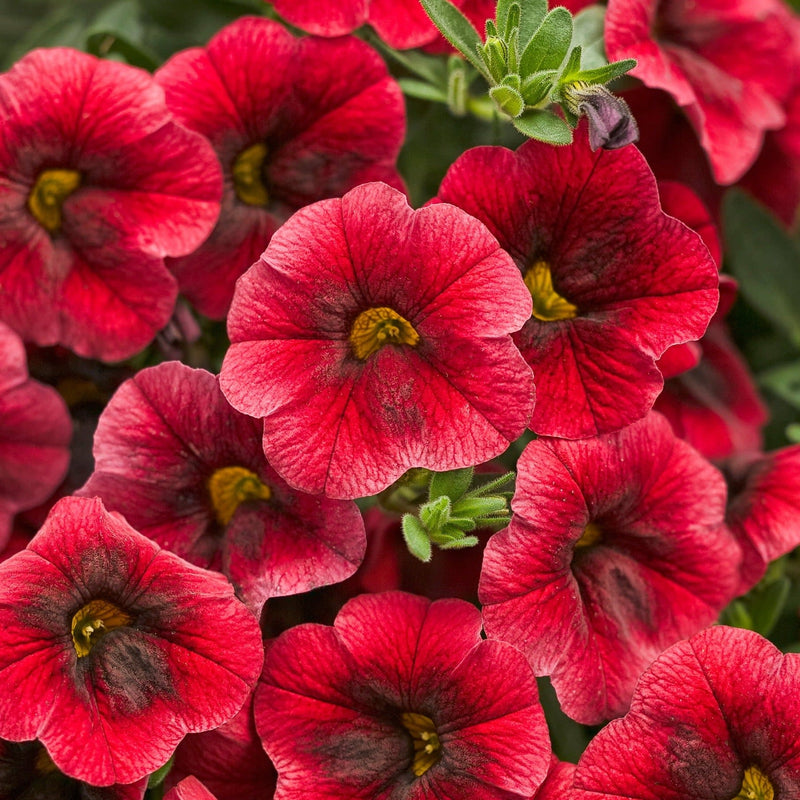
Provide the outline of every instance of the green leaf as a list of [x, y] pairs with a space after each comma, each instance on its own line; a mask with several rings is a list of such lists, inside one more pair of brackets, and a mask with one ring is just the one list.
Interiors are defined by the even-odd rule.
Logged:
[[788, 441], [792, 443], [800, 443], [800, 423], [791, 423], [786, 427], [785, 431], [785, 435]]
[[445, 495], [431, 500], [420, 507], [419, 512], [419, 517], [422, 523], [429, 532], [437, 532], [444, 528], [451, 515], [451, 503], [450, 498]]
[[172, 768], [174, 760], [174, 753], [167, 762], [149, 776], [147, 785], [148, 789], [152, 789], [161, 785]]
[[520, 73], [523, 78], [540, 71], [559, 68], [566, 55], [572, 40], [572, 16], [564, 7], [557, 7], [546, 16], [541, 25], [524, 49], [520, 59]]
[[152, 71], [159, 67], [160, 61], [156, 56], [141, 44], [144, 38], [144, 34], [141, 18], [140, 8], [136, 0], [121, 0], [107, 6], [94, 19], [86, 32], [86, 50], [97, 57], [107, 57], [113, 54], [121, 55], [128, 64]]
[[556, 75], [556, 70], [549, 70], [534, 74], [525, 79], [522, 83], [520, 91], [525, 101], [527, 106], [536, 106], [545, 101], [549, 97], [554, 86], [554, 79]]
[[497, 494], [496, 490], [510, 483], [516, 476], [515, 471], [509, 471], [480, 485], [469, 491], [469, 496], [485, 496], [489, 494]]
[[[447, 68], [440, 57], [427, 55], [418, 51], [397, 51], [387, 45], [377, 36], [369, 35], [368, 41], [392, 59], [420, 78], [435, 86], [444, 86], [447, 81]], [[455, 54], [453, 58], [460, 60]]]
[[567, 80], [564, 76], [569, 76], [580, 72], [582, 57], [582, 50], [581, 46], [575, 46], [570, 53], [564, 68], [561, 73], [561, 80], [563, 82]]
[[753, 630], [753, 622], [745, 603], [740, 599], [736, 599], [729, 604], [723, 611], [720, 618], [720, 623], [748, 630]]
[[450, 542], [445, 544], [439, 545], [440, 549], [444, 550], [459, 549], [463, 549], [477, 545], [479, 542], [478, 538], [474, 536], [468, 536]]
[[493, 87], [488, 91], [493, 100], [502, 111], [513, 118], [519, 117], [525, 107], [525, 102], [520, 92], [509, 86], [502, 85]]
[[475, 470], [471, 467], [466, 468], [437, 473], [433, 474], [430, 485], [430, 498], [433, 499], [442, 496], [447, 496], [454, 503], [460, 499], [469, 490]]
[[448, 102], [448, 96], [441, 88], [432, 85], [423, 81], [411, 78], [399, 78], [398, 82], [403, 92], [406, 96], [413, 97], [423, 100], [447, 104]]
[[561, 80], [564, 82], [568, 82], [580, 80], [590, 84], [606, 84], [626, 73], [638, 64], [635, 59], [626, 59], [592, 69], [582, 69], [576, 73], [570, 74], [565, 73]]
[[528, 137], [553, 144], [569, 144], [572, 140], [572, 129], [565, 121], [551, 112], [538, 109], [530, 109], [511, 121], [515, 128]]
[[401, 525], [403, 536], [410, 553], [418, 559], [426, 563], [431, 560], [432, 552], [432, 546], [429, 536], [417, 517], [412, 514], [405, 514], [402, 518]]
[[791, 586], [791, 581], [785, 576], [764, 586], [760, 586], [748, 596], [750, 613], [753, 629], [765, 637], [769, 636], [776, 624], [785, 605]]
[[604, 34], [605, 7], [594, 4], [583, 9], [573, 17], [573, 45], [580, 45], [582, 48], [584, 68], [590, 69], [602, 66], [608, 63], [605, 51]]
[[785, 333], [796, 348], [800, 346], [800, 248], [772, 214], [738, 189], [727, 192], [723, 202], [723, 224], [726, 248], [732, 273], [739, 280], [741, 293], [755, 309]]
[[496, 28], [500, 36], [506, 38], [508, 31], [508, 17], [511, 10], [511, 6], [516, 4], [519, 8], [519, 0], [497, 0], [495, 18]]
[[478, 33], [467, 18], [451, 3], [446, 0], [419, 0], [428, 15], [445, 38], [477, 69], [488, 78], [486, 68], [477, 53], [483, 44]]
[[520, 8], [521, 10], [518, 39], [520, 48], [524, 50], [535, 34], [541, 25], [547, 14], [548, 8], [547, 0], [522, 0]]
[[494, 496], [488, 497], [466, 497], [458, 501], [453, 505], [452, 514], [455, 515], [475, 518], [498, 513], [506, 510], [507, 506], [505, 498]]
[[499, 38], [493, 38], [487, 40], [486, 44], [481, 48], [481, 55], [487, 71], [491, 79], [490, 83], [499, 84], [508, 73], [508, 66], [506, 58], [506, 46]]
[[800, 362], [794, 361], [773, 368], [758, 375], [758, 382], [773, 392], [787, 403], [800, 411]]

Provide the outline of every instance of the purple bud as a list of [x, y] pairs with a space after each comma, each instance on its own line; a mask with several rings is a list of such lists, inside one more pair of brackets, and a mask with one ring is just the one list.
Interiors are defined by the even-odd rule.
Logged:
[[638, 127], [626, 102], [622, 99], [613, 95], [602, 84], [582, 87], [572, 86], [567, 91], [569, 105], [576, 109], [578, 114], [587, 117], [589, 124], [589, 140], [591, 149], [596, 150], [601, 147], [605, 149], [617, 149], [636, 141], [639, 135]]

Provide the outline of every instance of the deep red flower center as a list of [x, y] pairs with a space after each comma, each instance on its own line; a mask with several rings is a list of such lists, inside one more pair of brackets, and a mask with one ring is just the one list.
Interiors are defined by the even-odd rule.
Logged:
[[759, 768], [755, 766], [751, 766], [745, 770], [742, 786], [738, 794], [731, 800], [774, 800], [774, 790], [770, 781]]
[[67, 197], [79, 187], [82, 178], [78, 171], [67, 169], [51, 169], [42, 171], [37, 178], [28, 198], [28, 207], [30, 211], [40, 224], [50, 233], [56, 233], [60, 230], [62, 222], [62, 206]]
[[441, 744], [433, 721], [427, 716], [411, 712], [404, 712], [401, 716], [402, 724], [411, 736], [414, 749], [414, 755], [412, 763], [412, 770], [415, 776], [420, 777], [441, 759]]
[[243, 150], [237, 157], [232, 168], [232, 173], [235, 192], [240, 201], [248, 205], [262, 207], [267, 207], [269, 200], [269, 196], [264, 177], [264, 168], [268, 152], [267, 144], [257, 143]]
[[72, 619], [71, 630], [74, 647], [79, 658], [87, 656], [100, 639], [112, 630], [129, 625], [133, 622], [133, 617], [111, 602], [100, 599], [91, 601], [77, 611]]
[[419, 341], [419, 335], [411, 324], [391, 308], [382, 307], [368, 309], [360, 313], [353, 324], [349, 339], [354, 355], [363, 361], [387, 344], [416, 346]]
[[589, 547], [595, 544], [603, 538], [603, 533], [601, 528], [594, 522], [589, 522], [586, 526], [582, 535], [575, 544], [575, 549]]
[[262, 501], [269, 500], [272, 494], [270, 488], [260, 480], [256, 474], [240, 466], [232, 466], [218, 469], [212, 474], [208, 482], [208, 488], [213, 508], [218, 522], [224, 527], [228, 524], [241, 504], [248, 501]]
[[538, 260], [525, 272], [523, 279], [532, 296], [533, 306], [532, 316], [543, 321], [554, 321], [573, 318], [579, 313], [577, 307], [562, 296], [554, 289], [550, 266], [544, 260]]

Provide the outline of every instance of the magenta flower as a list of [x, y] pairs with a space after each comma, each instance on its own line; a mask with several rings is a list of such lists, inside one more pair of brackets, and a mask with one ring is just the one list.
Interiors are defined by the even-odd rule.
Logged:
[[181, 123], [207, 137], [222, 163], [225, 180], [222, 213], [213, 234], [198, 250], [182, 258], [167, 261], [182, 291], [202, 313], [215, 318], [224, 318], [230, 304], [236, 279], [257, 260], [275, 230], [298, 208], [324, 198], [339, 196], [360, 183], [379, 179], [401, 189], [403, 185], [394, 165], [405, 131], [403, 101], [399, 87], [376, 52], [353, 36], [330, 41], [309, 37], [296, 39], [282, 26], [269, 20], [250, 17], [235, 21], [213, 37], [206, 48], [194, 48], [174, 55], [156, 74], [156, 81], [163, 87], [169, 107]]
[[661, 210], [655, 179], [636, 148], [591, 152], [585, 132], [579, 129], [574, 145], [556, 148], [531, 140], [514, 152], [498, 147], [476, 147], [460, 157], [444, 177], [437, 199], [456, 204], [485, 223], [516, 263], [533, 298], [533, 315], [514, 339], [535, 374], [538, 401], [529, 427], [539, 434], [576, 438], [614, 431], [646, 415], [664, 384], [655, 362], [669, 346], [701, 337], [718, 302], [718, 272], [699, 236]]
[[639, 681], [627, 716], [613, 721], [595, 736], [577, 764], [571, 800], [706, 800], [713, 798], [740, 800], [781, 800], [800, 796], [800, 716], [794, 711], [800, 691], [800, 654], [784, 654], [755, 632], [719, 626], [700, 632], [687, 641], [676, 644], [658, 658]]
[[0, 317], [27, 339], [42, 345], [62, 344], [83, 356], [111, 360], [126, 358], [144, 347], [169, 320], [178, 290], [175, 281], [164, 265], [164, 256], [181, 256], [193, 250], [208, 235], [219, 213], [220, 178], [215, 156], [202, 138], [174, 123], [152, 78], [141, 70], [67, 49], [32, 51], [0, 79], [0, 120], [4, 133], [0, 154], [1, 198], [0, 227], [2, 292], [0, 296]]
[[708, 157], [717, 183], [730, 184], [739, 179], [755, 161], [762, 146], [765, 131], [779, 129], [786, 124], [786, 116], [783, 107], [793, 83], [794, 56], [792, 35], [789, 31], [791, 12], [780, 0], [739, 0], [721, 3], [716, 0], [697, 0], [691, 3], [684, 0], [609, 0], [605, 23], [605, 39], [609, 59], [635, 58], [638, 62], [632, 73], [650, 87], [667, 91], [684, 110]]
[[135, 782], [165, 763], [185, 733], [211, 729], [230, 719], [241, 708], [257, 678], [262, 656], [260, 630], [252, 614], [234, 598], [232, 588], [222, 576], [194, 567], [134, 531], [119, 515], [108, 513], [98, 499], [65, 498], [58, 503], [28, 548], [0, 564], [0, 736], [13, 742], [40, 739], [56, 767], [69, 776], [98, 786]]
[[0, 797], [10, 800], [143, 800], [148, 781], [147, 776], [131, 784], [120, 784], [104, 787], [95, 787], [66, 776], [57, 769], [42, 744], [36, 741], [16, 743], [0, 740]]
[[533, 378], [509, 336], [530, 316], [530, 297], [512, 261], [482, 224], [459, 209], [443, 204], [412, 211], [401, 192], [374, 182], [353, 189], [342, 198], [322, 201], [297, 212], [274, 236], [262, 257], [239, 281], [227, 324], [231, 343], [222, 366], [219, 386], [232, 405], [243, 413], [264, 418], [264, 451], [273, 467], [296, 489], [337, 497], [355, 497], [378, 493], [413, 465], [441, 471], [476, 464], [498, 455], [526, 428], [534, 402]]
[[164, 800], [218, 800], [199, 780], [192, 776], [188, 776], [167, 792], [164, 796]]
[[32, 508], [45, 501], [58, 486], [66, 474], [70, 458], [69, 445], [72, 433], [72, 423], [65, 403], [55, 390], [29, 378], [24, 346], [18, 336], [4, 324], [0, 322], [0, 552], [4, 548], [11, 535], [13, 516], [19, 511]]
[[135, 529], [196, 565], [222, 571], [257, 615], [267, 598], [303, 592], [348, 578], [362, 561], [366, 544], [363, 519], [355, 503], [311, 496], [290, 489], [267, 462], [261, 446], [263, 423], [235, 411], [222, 396], [215, 376], [203, 370], [195, 370], [175, 361], [142, 371], [120, 387], [100, 417], [94, 443], [95, 471], [79, 494], [100, 497], [108, 509], [122, 513]]
[[749, 453], [736, 455], [722, 463], [721, 468], [728, 482], [729, 496], [726, 521], [742, 547], [743, 554], [741, 594], [750, 590], [763, 576], [769, 563], [791, 551], [800, 544], [800, 445], [795, 445], [767, 454]]
[[[353, 31], [366, 23], [370, 24], [385, 42], [396, 49], [407, 49], [428, 45], [437, 46], [441, 40], [440, 34], [425, 12], [418, 0], [328, 0], [324, 3], [314, 0], [272, 0], [275, 9], [290, 23], [319, 36], [339, 36]], [[467, 16], [479, 33], [483, 34], [486, 20], [495, 18], [495, 0], [453, 0], [454, 4]]]
[[371, 800], [479, 797], [483, 800], [529, 799], [545, 778], [550, 760], [549, 739], [534, 677], [522, 654], [511, 645], [480, 639], [480, 613], [463, 600], [430, 600], [399, 592], [360, 596], [343, 606], [332, 627], [312, 624], [292, 628], [268, 645], [263, 675], [255, 696], [256, 726], [279, 774], [275, 800], [306, 799], [310, 785], [319, 800], [363, 797]]
[[487, 543], [479, 590], [487, 636], [513, 643], [524, 651], [537, 675], [549, 675], [564, 712], [581, 723], [595, 724], [625, 712], [638, 676], [664, 648], [713, 622], [738, 588], [739, 548], [724, 525], [726, 486], [721, 474], [685, 443], [675, 437], [665, 419], [654, 413], [617, 433], [579, 441], [540, 438], [527, 446], [519, 461], [511, 524]]

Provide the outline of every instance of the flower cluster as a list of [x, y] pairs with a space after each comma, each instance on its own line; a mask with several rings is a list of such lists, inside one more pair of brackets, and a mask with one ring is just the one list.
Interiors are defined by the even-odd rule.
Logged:
[[[800, 251], [789, 228], [800, 202], [800, 18], [783, 0], [277, 0], [249, 5], [180, 0], [164, 12], [143, 1], [116, 6], [87, 23], [85, 42], [42, 41], [0, 76], [0, 800], [787, 800], [800, 797]], [[136, 9], [128, 27], [115, 23], [117, 8]]]

